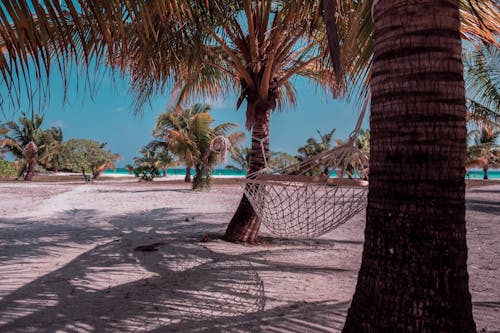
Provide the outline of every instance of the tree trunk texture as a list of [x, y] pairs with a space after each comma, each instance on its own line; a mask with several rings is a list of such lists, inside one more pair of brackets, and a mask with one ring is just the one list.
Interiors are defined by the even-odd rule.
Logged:
[[374, 6], [374, 51], [372, 80], [370, 178], [364, 248], [356, 289], [343, 332], [475, 332], [470, 294], [468, 288], [465, 203], [466, 112], [460, 37], [458, 0], [379, 0]]
[[191, 182], [191, 167], [186, 167], [186, 174], [184, 180], [186, 182]]
[[484, 180], [488, 180], [489, 179], [488, 176], [488, 167], [484, 167], [483, 170], [483, 178]]
[[35, 158], [34, 158], [33, 159], [29, 161], [27, 167], [25, 175], [23, 179], [23, 180], [27, 181], [31, 181], [34, 175], [35, 169], [37, 163], [37, 159]]
[[[243, 196], [239, 205], [225, 232], [224, 239], [228, 241], [234, 242], [255, 243], [261, 222], [252, 207], [245, 194]], [[250, 163], [248, 174], [259, 171], [265, 167], [265, 160], [269, 155], [269, 122], [270, 112], [269, 108], [264, 106], [256, 109], [256, 122], [252, 128], [252, 141]], [[264, 150], [264, 157], [260, 140], [263, 140]]]

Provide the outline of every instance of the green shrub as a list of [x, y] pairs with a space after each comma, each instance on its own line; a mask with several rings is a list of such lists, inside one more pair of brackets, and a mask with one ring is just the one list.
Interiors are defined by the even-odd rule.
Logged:
[[0, 159], [0, 177], [17, 177], [19, 172], [17, 167], [15, 163], [10, 162], [3, 160]]

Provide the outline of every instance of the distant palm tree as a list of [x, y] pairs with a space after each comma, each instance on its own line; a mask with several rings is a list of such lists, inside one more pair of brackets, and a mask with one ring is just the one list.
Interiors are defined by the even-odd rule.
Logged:
[[60, 169], [64, 162], [64, 158], [63, 154], [64, 150], [63, 135], [62, 129], [57, 127], [52, 127], [44, 131], [44, 137], [45, 147], [46, 153], [41, 156], [38, 162], [42, 165], [45, 169], [57, 172]]
[[250, 160], [251, 150], [249, 147], [245, 147], [242, 145], [232, 145], [230, 151], [231, 158], [236, 162], [239, 167], [240, 170], [248, 172], [248, 171], [250, 164]]
[[464, 53], [464, 69], [468, 99], [468, 118], [476, 123], [483, 123], [488, 126], [498, 126], [500, 123], [500, 48], [493, 45], [486, 45], [479, 48], [475, 48]]
[[480, 129], [469, 132], [469, 137], [473, 137], [473, 145], [469, 146], [468, 151], [468, 156], [466, 164], [466, 168], [479, 167], [483, 169], [483, 179], [488, 180], [488, 169], [491, 167], [496, 167], [500, 166], [500, 146], [496, 142], [500, 135], [500, 131], [494, 128], [483, 125]]
[[[370, 148], [369, 142], [370, 142], [370, 130], [361, 130], [355, 140], [353, 145], [358, 149], [355, 149], [346, 154], [341, 161], [337, 161], [339, 168], [337, 178], [343, 178], [345, 174], [350, 180], [354, 177], [359, 177], [367, 180], [369, 168], [368, 163]], [[346, 143], [342, 140], [337, 139], [336, 141], [337, 145], [342, 145]]]
[[[207, 113], [211, 110], [209, 105], [196, 104], [189, 108], [182, 108], [178, 113], [174, 108], [162, 114], [157, 118], [155, 128], [152, 134], [160, 139], [151, 143], [154, 147], [158, 147], [162, 146], [171, 150], [172, 148], [168, 148], [168, 143], [163, 139], [168, 135], [170, 131], [184, 132], [189, 131], [190, 122], [193, 118], [202, 113]], [[183, 146], [179, 145], [174, 152], [185, 165], [186, 169], [185, 182], [191, 182], [191, 170], [194, 164], [194, 157], [191, 151], [187, 145]]]
[[52, 128], [44, 131], [41, 127], [44, 119], [42, 115], [32, 113], [30, 118], [23, 113], [18, 122], [10, 121], [2, 125], [1, 127], [4, 134], [0, 142], [0, 146], [10, 151], [17, 159], [21, 161], [21, 166], [19, 176], [20, 178], [24, 173], [24, 180], [28, 181], [32, 179], [37, 165], [40, 161], [48, 161], [54, 156], [55, 151], [59, 149], [57, 144], [62, 137], [62, 130], [57, 128]]
[[141, 157], [134, 157], [133, 160], [136, 168], [132, 167], [133, 174], [134, 172], [136, 176], [141, 176], [142, 180], [151, 181], [156, 177], [160, 175], [158, 164], [158, 158], [156, 155], [156, 150], [149, 146], [145, 146], [140, 149]]
[[189, 168], [194, 167], [196, 172], [193, 181], [193, 190], [198, 190], [206, 188], [210, 185], [210, 179], [213, 166], [223, 160], [226, 149], [229, 149], [230, 141], [229, 137], [241, 137], [240, 134], [229, 135], [229, 131], [238, 125], [231, 123], [223, 123], [214, 128], [212, 127], [213, 119], [209, 114], [210, 106], [197, 104], [190, 108], [182, 109], [178, 112], [171, 110], [159, 116], [157, 120], [155, 131], [155, 136], [163, 135], [167, 149], [179, 157]]
[[[320, 139], [319, 141], [312, 137], [307, 140], [305, 145], [298, 148], [299, 155], [294, 157], [300, 162], [301, 162], [311, 157], [327, 151], [332, 149], [333, 137], [336, 130], [334, 129], [329, 132], [324, 134], [317, 130]], [[325, 165], [318, 165], [313, 169], [305, 173], [308, 175], [316, 175], [320, 174], [327, 175], [329, 174], [329, 166]]]

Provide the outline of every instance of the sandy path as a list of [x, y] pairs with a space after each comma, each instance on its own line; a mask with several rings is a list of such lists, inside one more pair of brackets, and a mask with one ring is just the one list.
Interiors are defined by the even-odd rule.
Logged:
[[[364, 217], [360, 215], [338, 229], [316, 240], [273, 240], [271, 244], [250, 247], [215, 241], [199, 243], [202, 234], [222, 234], [242, 192], [237, 186], [217, 186], [207, 193], [193, 193], [186, 186], [171, 184], [110, 183], [89, 185], [0, 184], [0, 332], [274, 332], [336, 332], [341, 329], [354, 288], [362, 250]], [[500, 186], [468, 190], [469, 269], [475, 317], [478, 328], [489, 332], [500, 331], [500, 279], [498, 274], [500, 249], [497, 239], [500, 223]], [[157, 252], [134, 252], [135, 246], [159, 243]], [[23, 198], [27, 204], [18, 205]]]

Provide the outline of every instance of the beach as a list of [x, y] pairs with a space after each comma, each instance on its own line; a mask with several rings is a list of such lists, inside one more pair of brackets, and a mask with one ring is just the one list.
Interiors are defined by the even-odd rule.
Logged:
[[[81, 180], [42, 182], [0, 182], [0, 325], [0, 332], [340, 332], [356, 285], [363, 245], [364, 213], [359, 214], [342, 226], [317, 239], [288, 240], [273, 237], [263, 226], [261, 244], [249, 246], [227, 243], [220, 239], [241, 198], [242, 188], [234, 182], [215, 184], [209, 192], [192, 192], [189, 185], [179, 181], [139, 182], [131, 177], [111, 178], [85, 185]], [[466, 199], [469, 256], [468, 262], [474, 317], [479, 332], [500, 332], [500, 245], [497, 238], [500, 233], [500, 185], [485, 185], [468, 187]]]

